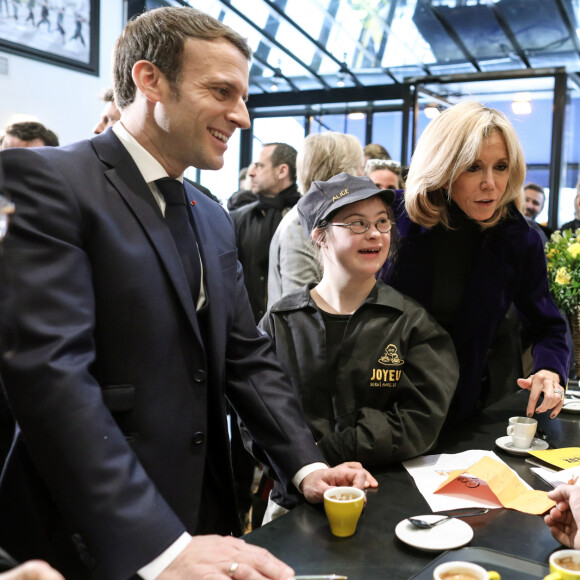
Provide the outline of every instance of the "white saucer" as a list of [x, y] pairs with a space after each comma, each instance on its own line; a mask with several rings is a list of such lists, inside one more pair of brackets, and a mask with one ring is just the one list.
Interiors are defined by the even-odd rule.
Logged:
[[580, 413], [580, 400], [576, 399], [566, 399], [562, 408], [562, 412]]
[[[473, 537], [473, 530], [470, 525], [461, 520], [452, 518], [447, 521], [437, 526], [427, 529], [420, 529], [411, 524], [408, 520], [404, 520], [398, 523], [395, 529], [395, 533], [398, 538], [405, 543], [421, 550], [433, 552], [443, 551], [460, 547], [470, 542]], [[435, 521], [441, 518], [441, 515], [429, 514], [431, 515], [420, 515], [415, 517], [428, 521]]]
[[513, 454], [518, 455], [526, 455], [530, 451], [535, 451], [544, 450], [549, 448], [549, 444], [545, 441], [541, 439], [537, 438], [533, 438], [531, 447], [527, 448], [518, 448], [513, 445], [511, 438], [511, 436], [507, 435], [496, 439], [495, 443], [497, 446], [506, 451]]

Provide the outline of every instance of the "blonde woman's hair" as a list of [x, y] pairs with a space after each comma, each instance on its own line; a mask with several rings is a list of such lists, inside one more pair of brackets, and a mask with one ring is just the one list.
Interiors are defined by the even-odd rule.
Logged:
[[297, 170], [297, 178], [299, 189], [302, 195], [307, 193], [313, 181], [326, 181], [341, 172], [345, 172], [355, 176], [360, 174], [363, 160], [363, 149], [359, 140], [354, 136], [336, 132], [328, 132], [306, 136], [301, 149], [298, 153], [296, 162]]
[[405, 204], [407, 212], [411, 220], [424, 227], [432, 227], [440, 223], [450, 228], [450, 221], [447, 207], [451, 197], [453, 185], [457, 178], [474, 163], [480, 154], [485, 141], [496, 131], [504, 138], [508, 154], [509, 168], [507, 187], [492, 217], [484, 222], [479, 222], [483, 228], [494, 226], [505, 216], [512, 201], [520, 212], [523, 207], [523, 191], [522, 186], [525, 178], [526, 168], [520, 143], [516, 132], [504, 114], [474, 101], [466, 101], [451, 107], [430, 123], [420, 138], [412, 158], [406, 181]]

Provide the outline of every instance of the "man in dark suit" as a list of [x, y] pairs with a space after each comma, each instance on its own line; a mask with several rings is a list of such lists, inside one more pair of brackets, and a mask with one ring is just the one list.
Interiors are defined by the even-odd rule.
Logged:
[[[2, 155], [7, 188], [16, 207], [4, 248], [10, 295], [2, 313], [3, 344], [0, 369], [18, 429], [0, 484], [0, 545], [18, 559], [43, 558], [70, 579], [124, 580], [138, 574], [143, 578], [252, 577], [289, 579], [294, 571], [263, 550], [227, 535], [239, 531], [232, 479], [225, 405], [226, 397], [251, 433], [256, 446], [284, 484], [298, 486], [309, 501], [320, 501], [324, 490], [331, 485], [377, 485], [374, 479], [356, 463], [327, 468], [302, 416], [296, 398], [275, 357], [269, 339], [256, 330], [237, 257], [233, 227], [227, 212], [188, 184], [180, 185], [185, 168], [220, 169], [230, 135], [250, 125], [246, 107], [249, 49], [239, 34], [193, 8], [165, 8], [148, 12], [129, 23], [116, 44], [114, 59], [115, 95], [123, 116], [114, 128], [90, 140], [60, 148], [6, 150]], [[175, 226], [176, 211], [184, 220]], [[191, 240], [183, 251], [183, 236]], [[172, 199], [177, 188], [181, 201]]]

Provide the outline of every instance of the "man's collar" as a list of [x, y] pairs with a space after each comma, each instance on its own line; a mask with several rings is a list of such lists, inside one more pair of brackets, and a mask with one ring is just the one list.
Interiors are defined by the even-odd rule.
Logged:
[[[113, 131], [127, 150], [147, 183], [155, 182], [155, 180], [168, 177], [168, 174], [161, 164], [150, 152], [146, 150], [124, 126], [120, 120], [111, 127]], [[176, 179], [183, 182], [183, 174]]]

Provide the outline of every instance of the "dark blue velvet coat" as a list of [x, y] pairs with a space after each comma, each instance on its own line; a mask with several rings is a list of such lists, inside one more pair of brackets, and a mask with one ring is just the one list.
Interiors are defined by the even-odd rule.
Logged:
[[[454, 342], [460, 366], [460, 377], [449, 419], [454, 422], [472, 416], [479, 407], [482, 394], [482, 380], [490, 347], [498, 327], [513, 302], [533, 345], [534, 372], [544, 368], [559, 373], [562, 384], [566, 384], [568, 375], [569, 353], [565, 338], [566, 326], [549, 292], [544, 251], [539, 235], [531, 229], [517, 209], [512, 206], [507, 217], [495, 226], [484, 231], [481, 237], [480, 251], [474, 258], [473, 268], [468, 275], [462, 301], [458, 309], [454, 326], [450, 333]], [[383, 280], [420, 303], [432, 313], [435, 255], [434, 230], [422, 227], [411, 221], [404, 208], [403, 192], [398, 192], [393, 206], [400, 238], [397, 256], [394, 263], [388, 262], [378, 276]]]

